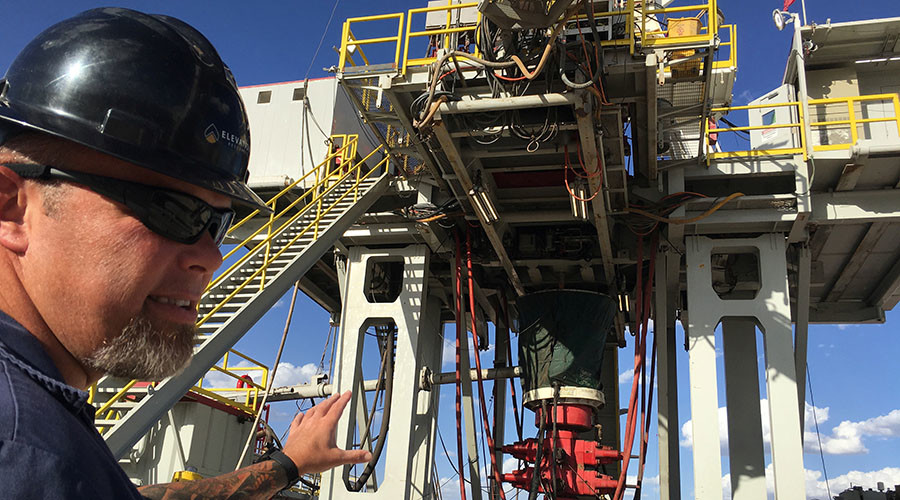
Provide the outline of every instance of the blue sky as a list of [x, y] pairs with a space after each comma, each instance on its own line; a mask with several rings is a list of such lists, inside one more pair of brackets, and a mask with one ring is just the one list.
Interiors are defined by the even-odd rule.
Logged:
[[[810, 331], [809, 366], [832, 495], [838, 493], [851, 482], [871, 487], [879, 480], [891, 485], [900, 483], [900, 390], [896, 382], [900, 341], [895, 333], [900, 324], [899, 313], [888, 313], [885, 325], [813, 326]], [[180, 17], [202, 31], [216, 46], [242, 86], [325, 76], [324, 68], [338, 63], [332, 46], [339, 44], [341, 22], [348, 17], [394, 12], [424, 6], [424, 2], [404, 0], [389, 2], [340, 1], [329, 26], [333, 3], [309, 1], [204, 2], [120, 1], [118, 5]], [[772, 9], [781, 7], [781, 1], [753, 1], [719, 0], [727, 22], [739, 24], [739, 70], [734, 92], [734, 104], [743, 104], [780, 84], [790, 41], [790, 30], [776, 32], [771, 20]], [[4, 27], [0, 33], [0, 68], [6, 68], [20, 48], [43, 28], [80, 11], [109, 3], [78, 0], [44, 2], [5, 0], [3, 4]], [[327, 314], [304, 296], [300, 296], [278, 382], [304, 382], [316, 370], [329, 328]], [[900, 15], [900, 8], [891, 0], [848, 2], [807, 0], [808, 18], [818, 23]], [[287, 313], [288, 294], [239, 344], [239, 349], [267, 363], [272, 363]], [[821, 459], [816, 448], [805, 455], [809, 498], [825, 498]], [[442, 435], [453, 453], [453, 388], [443, 390], [439, 421]], [[658, 476], [655, 438], [651, 441], [643, 499], [659, 498], [653, 479]], [[688, 421], [687, 354], [679, 350], [681, 427]], [[687, 436], [682, 435], [682, 489], [687, 499], [692, 496], [691, 454]], [[273, 420], [276, 427], [282, 427], [295, 410], [290, 402], [276, 405]], [[438, 475], [449, 481], [454, 475], [442, 449], [438, 449]], [[631, 346], [620, 351], [620, 372], [627, 372], [632, 356]], [[452, 479], [444, 490], [448, 499], [459, 493]], [[316, 59], [312, 59], [324, 31], [324, 41]], [[630, 382], [623, 374], [622, 392], [627, 392]], [[492, 351], [482, 357], [487, 364], [492, 358]], [[806, 431], [816, 430], [811, 419]], [[515, 435], [511, 423], [506, 435]], [[452, 326], [446, 336], [452, 341]], [[798, 0], [792, 10], [801, 8]], [[534, 418], [528, 412], [526, 423]]]

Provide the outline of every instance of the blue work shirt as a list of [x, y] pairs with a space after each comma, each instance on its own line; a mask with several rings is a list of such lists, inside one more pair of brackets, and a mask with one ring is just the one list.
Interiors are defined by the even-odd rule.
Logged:
[[95, 410], [88, 402], [88, 393], [67, 385], [56, 367], [37, 339], [18, 323], [0, 311], [0, 500], [43, 499], [143, 499], [130, 481], [93, 425]]

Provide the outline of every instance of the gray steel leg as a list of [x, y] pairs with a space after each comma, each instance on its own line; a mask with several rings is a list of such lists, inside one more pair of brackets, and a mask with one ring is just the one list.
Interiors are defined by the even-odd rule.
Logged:
[[756, 326], [754, 320], [730, 318], [723, 320], [723, 339], [729, 443], [730, 475], [733, 500], [765, 500], [767, 494], [765, 476], [765, 465], [760, 404], [756, 339]]
[[[365, 330], [374, 322], [393, 321], [397, 327], [397, 334], [390, 429], [386, 450], [381, 458], [385, 473], [377, 492], [355, 493], [346, 490], [341, 477], [342, 469], [338, 468], [323, 474], [319, 499], [343, 499], [362, 494], [373, 500], [389, 500], [415, 497], [430, 489], [433, 451], [422, 452], [423, 447], [433, 448], [436, 392], [427, 393], [418, 388], [418, 373], [424, 365], [436, 371], [440, 361], [437, 346], [441, 345], [438, 308], [428, 294], [427, 286], [429, 251], [425, 245], [414, 245], [402, 249], [374, 250], [363, 247], [350, 247], [347, 264], [347, 284], [344, 290], [341, 327], [334, 383], [337, 393], [357, 387], [363, 379], [361, 368]], [[399, 297], [393, 303], [370, 303], [364, 295], [367, 264], [374, 259], [382, 260], [400, 258], [404, 263], [403, 283]], [[352, 446], [358, 402], [352, 398], [348, 408], [343, 414], [337, 426], [337, 444], [342, 447]]]
[[680, 266], [680, 258], [676, 252], [658, 252], [656, 272], [656, 297], [654, 326], [656, 330], [658, 349], [658, 425], [660, 484], [660, 500], [680, 500], [680, 459], [676, 353], [682, 343], [676, 338], [675, 325], [675, 307], [674, 300], [678, 287], [678, 273]]

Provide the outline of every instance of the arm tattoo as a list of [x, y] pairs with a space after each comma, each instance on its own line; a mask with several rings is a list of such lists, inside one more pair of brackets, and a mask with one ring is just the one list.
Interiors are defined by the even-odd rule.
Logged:
[[218, 476], [196, 481], [188, 481], [147, 486], [139, 488], [140, 494], [149, 500], [176, 500], [189, 499], [193, 500], [214, 499], [232, 499], [237, 500], [268, 499], [284, 488], [287, 482], [286, 473], [280, 465], [273, 461], [269, 460]]

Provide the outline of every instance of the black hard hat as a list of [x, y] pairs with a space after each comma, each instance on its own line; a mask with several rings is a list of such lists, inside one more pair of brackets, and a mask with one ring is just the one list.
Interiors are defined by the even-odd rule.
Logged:
[[87, 11], [48, 28], [27, 45], [12, 63], [0, 84], [0, 124], [19, 126], [64, 138], [146, 168], [231, 197], [234, 201], [268, 211], [265, 204], [246, 184], [250, 146], [247, 114], [232, 75], [212, 45], [202, 34], [182, 21], [164, 15], [149, 15], [123, 8], [101, 8]]

